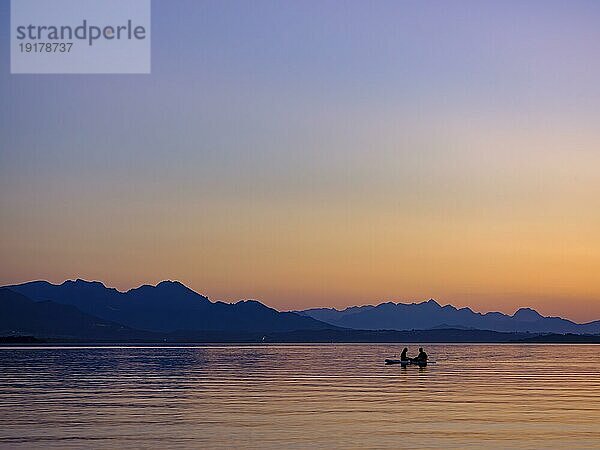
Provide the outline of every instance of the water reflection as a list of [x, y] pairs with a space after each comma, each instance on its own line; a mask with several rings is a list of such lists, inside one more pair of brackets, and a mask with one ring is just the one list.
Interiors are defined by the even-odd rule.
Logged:
[[[600, 443], [600, 380], [600, 360], [596, 346], [431, 345], [425, 350], [436, 363], [423, 367], [384, 366], [383, 359], [399, 352], [397, 345], [269, 345], [261, 346], [73, 348], [0, 348], [0, 409], [5, 419], [0, 426], [0, 446], [29, 448], [33, 446], [113, 448], [123, 446], [199, 448], [235, 447], [278, 448], [284, 446], [334, 448], [359, 447], [396, 448], [400, 447], [597, 448]], [[555, 354], [565, 354], [586, 364], [575, 364], [556, 359]]]

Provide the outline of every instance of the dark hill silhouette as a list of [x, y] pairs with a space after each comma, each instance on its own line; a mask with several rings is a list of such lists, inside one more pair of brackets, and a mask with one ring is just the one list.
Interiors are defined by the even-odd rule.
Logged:
[[28, 335], [65, 340], [78, 339], [121, 341], [148, 340], [153, 338], [152, 333], [134, 330], [130, 328], [83, 313], [73, 306], [60, 304], [49, 301], [36, 302], [18, 293], [6, 288], [0, 288], [0, 335], [11, 336]]
[[6, 287], [35, 301], [49, 301], [73, 306], [84, 312], [105, 320], [116, 322], [132, 328], [157, 332], [168, 332], [188, 330], [198, 331], [275, 332], [327, 329], [335, 327], [312, 318], [289, 312], [279, 312], [251, 299], [234, 303], [213, 302], [176, 281], [163, 281], [155, 286], [145, 285], [123, 293], [113, 288], [108, 288], [99, 282], [90, 282], [78, 279], [57, 285], [44, 281], [38, 281]]
[[246, 300], [235, 303], [211, 302], [207, 297], [197, 293], [177, 281], [162, 281], [155, 286], [145, 285], [122, 293], [99, 282], [91, 282], [78, 279], [56, 285], [43, 280], [5, 287], [38, 302], [51, 302], [55, 305], [69, 305], [90, 316], [96, 316], [97, 320], [119, 324], [134, 330], [144, 330], [164, 334], [177, 333], [181, 336], [201, 336], [190, 332], [206, 332], [213, 336], [222, 336], [217, 333], [240, 333], [245, 336], [263, 333], [279, 333], [333, 329], [337, 327], [359, 330], [426, 330], [441, 329], [486, 330], [505, 332], [600, 334], [600, 321], [581, 324], [557, 317], [544, 317], [531, 308], [521, 308], [511, 316], [497, 312], [482, 314], [467, 308], [458, 309], [451, 305], [442, 306], [434, 300], [409, 304], [387, 302], [374, 306], [351, 307], [341, 311], [334, 309], [314, 309], [297, 312], [279, 312], [256, 301]]
[[[247, 343], [292, 342], [465, 342], [533, 342], [576, 343], [600, 343], [600, 335], [519, 333], [515, 332], [499, 332], [486, 330], [447, 328], [442, 326], [429, 330], [403, 331], [386, 330], [374, 331], [336, 328], [266, 332], [248, 331], [181, 330], [164, 333], [137, 330], [81, 312], [75, 306], [61, 304], [46, 300], [36, 302], [7, 288], [0, 288], [0, 341], [4, 344], [25, 344], [73, 342], [96, 342], [109, 343], [142, 342], [159, 344], [174, 343], [243, 342]], [[257, 307], [261, 311], [264, 306], [252, 301], [245, 301], [237, 304], [242, 314], [248, 312], [252, 316]]]
[[458, 309], [451, 305], [442, 306], [433, 299], [425, 302], [408, 304], [388, 302], [376, 306], [370, 305], [339, 310], [328, 308], [309, 309], [297, 313], [341, 327], [368, 330], [422, 330], [438, 328], [454, 328], [488, 330], [503, 332], [572, 333], [582, 334], [587, 333], [591, 334], [600, 333], [600, 321], [579, 324], [559, 317], [544, 317], [531, 308], [522, 308], [515, 312], [512, 316], [497, 312], [483, 314], [475, 312], [468, 308], [462, 308]]

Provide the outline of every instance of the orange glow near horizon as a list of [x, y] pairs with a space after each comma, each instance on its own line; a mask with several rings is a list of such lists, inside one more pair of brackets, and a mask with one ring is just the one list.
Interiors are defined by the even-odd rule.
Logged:
[[[381, 214], [364, 213], [377, 205], [325, 207], [321, 209], [283, 207], [258, 209], [255, 201], [253, 214], [240, 206], [236, 215], [218, 214], [220, 222], [179, 216], [174, 223], [157, 217], [129, 217], [122, 219], [145, 225], [141, 230], [98, 217], [90, 217], [84, 229], [95, 229], [92, 235], [74, 230], [62, 230], [47, 223], [46, 235], [28, 248], [17, 242], [11, 243], [7, 253], [17, 255], [3, 271], [3, 284], [36, 278], [59, 282], [71, 277], [98, 280], [122, 290], [167, 279], [178, 280], [215, 300], [233, 301], [244, 298], [254, 298], [282, 310], [316, 307], [337, 307], [393, 301], [411, 302], [434, 298], [443, 304], [450, 303], [458, 307], [468, 306], [477, 311], [496, 310], [512, 314], [517, 307], [530, 306], [547, 315], [558, 315], [580, 321], [600, 319], [600, 286], [596, 280], [600, 269], [600, 242], [597, 231], [568, 221], [547, 223], [531, 214], [499, 221], [497, 217], [442, 218], [430, 215], [407, 217], [402, 212]], [[544, 214], [552, 213], [542, 205]], [[238, 217], [246, 217], [242, 224]]]

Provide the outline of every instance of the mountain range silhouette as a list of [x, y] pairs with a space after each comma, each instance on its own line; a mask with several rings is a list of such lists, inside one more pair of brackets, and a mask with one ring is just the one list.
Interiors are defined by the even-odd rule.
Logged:
[[279, 312], [257, 301], [251, 300], [243, 300], [236, 303], [212, 302], [206, 297], [195, 292], [177, 281], [162, 281], [155, 286], [145, 285], [123, 292], [110, 288], [99, 282], [90, 282], [79, 279], [74, 281], [69, 280], [59, 285], [52, 284], [46, 281], [38, 281], [5, 287], [36, 302], [47, 301], [59, 304], [70, 305], [87, 314], [136, 329], [157, 332], [168, 332], [188, 330], [230, 331], [267, 331], [274, 332], [283, 331], [325, 329], [333, 327], [315, 319], [290, 312]]
[[[244, 300], [234, 303], [214, 302], [176, 281], [163, 281], [154, 286], [146, 285], [123, 292], [107, 287], [102, 282], [77, 279], [55, 284], [44, 281], [36, 281], [0, 288], [0, 336], [29, 335], [58, 339], [65, 338], [96, 340], [165, 340], [169, 339], [229, 341], [265, 339], [269, 334], [282, 341], [289, 339], [310, 340], [318, 336], [323, 340], [357, 340], [379, 341], [386, 336], [390, 339], [406, 339], [397, 331], [453, 329], [453, 338], [475, 340], [484, 335], [471, 332], [479, 330], [516, 333], [559, 333], [592, 334], [600, 333], [600, 321], [580, 324], [558, 317], [544, 317], [531, 308], [521, 308], [512, 316], [497, 312], [482, 314], [467, 308], [458, 309], [451, 305], [442, 306], [434, 300], [409, 304], [388, 302], [377, 305], [357, 306], [341, 310], [322, 308], [290, 312], [280, 312], [254, 300]], [[379, 330], [387, 330], [387, 333], [372, 334]]]
[[504, 332], [576, 333], [581, 334], [588, 333], [592, 334], [600, 333], [600, 320], [592, 322], [581, 324], [559, 317], [546, 317], [531, 308], [520, 308], [512, 316], [498, 312], [481, 313], [475, 312], [469, 308], [457, 308], [451, 305], [442, 306], [434, 299], [419, 303], [397, 303], [389, 302], [376, 305], [358, 306], [351, 307], [341, 310], [330, 308], [317, 308], [297, 312], [302, 315], [344, 328], [372, 330], [417, 330], [439, 328], [458, 328], [488, 330]]

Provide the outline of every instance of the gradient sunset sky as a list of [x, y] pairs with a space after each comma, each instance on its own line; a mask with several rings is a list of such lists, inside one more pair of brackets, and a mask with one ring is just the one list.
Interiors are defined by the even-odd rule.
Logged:
[[437, 298], [439, 303], [512, 313], [518, 306], [532, 306], [544, 314], [561, 315], [580, 321], [600, 319], [600, 1], [239, 1], [157, 0], [152, 3], [152, 75], [9, 75], [9, 1], [0, 0], [0, 285], [44, 278], [57, 283], [69, 278], [99, 280], [121, 289], [173, 278], [216, 300], [255, 298], [281, 310]]

